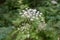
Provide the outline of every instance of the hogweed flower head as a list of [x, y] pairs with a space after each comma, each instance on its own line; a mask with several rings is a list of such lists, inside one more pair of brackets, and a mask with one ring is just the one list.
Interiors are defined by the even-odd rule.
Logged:
[[32, 22], [35, 18], [36, 20], [40, 18], [38, 17], [41, 17], [42, 13], [39, 13], [41, 12], [35, 9], [31, 9], [25, 8], [27, 9], [23, 10], [22, 11], [21, 17], [25, 17], [30, 19]]

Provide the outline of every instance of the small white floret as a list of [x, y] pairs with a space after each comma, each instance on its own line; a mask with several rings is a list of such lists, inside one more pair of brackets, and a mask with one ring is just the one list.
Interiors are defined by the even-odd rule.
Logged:
[[26, 17], [23, 15], [21, 15], [21, 17]]
[[36, 12], [38, 10], [34, 9], [33, 8], [33, 12]]
[[50, 2], [53, 4], [57, 4], [58, 3], [54, 0]]
[[42, 13], [39, 14], [42, 15]]
[[35, 19], [32, 18], [29, 20], [33, 21]]

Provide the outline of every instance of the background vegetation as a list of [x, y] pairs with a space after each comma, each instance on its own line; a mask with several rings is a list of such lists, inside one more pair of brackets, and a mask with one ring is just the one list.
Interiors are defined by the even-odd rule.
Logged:
[[[3, 1], [0, 0], [0, 40], [59, 40], [60, 34], [60, 0], [1, 0]], [[22, 18], [20, 13], [22, 12], [23, 14], [22, 10], [26, 10], [26, 8], [31, 9], [35, 9], [41, 13], [42, 13], [41, 17], [39, 17], [39, 20], [36, 20], [36, 19], [33, 21], [32, 22], [29, 18], [23, 17]], [[39, 24], [39, 28], [38, 26]]]

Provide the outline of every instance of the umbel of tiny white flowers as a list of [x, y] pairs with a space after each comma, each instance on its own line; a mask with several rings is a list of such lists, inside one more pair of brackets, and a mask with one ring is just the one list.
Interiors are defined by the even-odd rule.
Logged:
[[50, 2], [53, 4], [57, 4], [57, 1], [53, 0]]
[[26, 9], [21, 11], [23, 12], [19, 14], [22, 14], [21, 17], [25, 17], [30, 18], [31, 22], [32, 21], [35, 19], [39, 19], [39, 15], [41, 18], [42, 13], [41, 13], [35, 9], [31, 9], [26, 8]]

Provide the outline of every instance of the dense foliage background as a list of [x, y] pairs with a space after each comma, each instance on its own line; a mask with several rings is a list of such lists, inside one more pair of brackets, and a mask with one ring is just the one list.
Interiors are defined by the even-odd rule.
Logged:
[[[60, 0], [0, 0], [0, 40], [59, 40], [60, 36]], [[33, 17], [32, 15], [31, 18], [28, 18], [24, 16], [25, 17], [21, 17], [22, 14], [25, 13], [26, 10], [30, 12], [27, 13], [31, 12], [28, 10], [32, 10], [33, 14], [34, 14], [33, 10], [36, 10], [34, 11], [41, 13], [39, 15], [41, 16], [37, 19], [39, 20], [35, 19], [34, 20], [32, 19]], [[35, 14], [37, 15], [36, 12]], [[34, 21], [31, 21], [32, 20]]]

